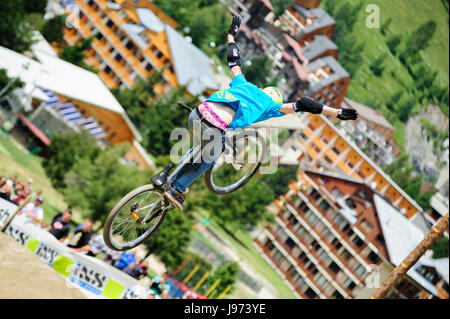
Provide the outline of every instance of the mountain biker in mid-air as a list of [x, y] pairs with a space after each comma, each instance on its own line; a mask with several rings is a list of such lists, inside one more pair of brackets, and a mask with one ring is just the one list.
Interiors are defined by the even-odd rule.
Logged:
[[[294, 102], [284, 103], [281, 92], [275, 87], [268, 87], [261, 89], [246, 80], [242, 74], [240, 66], [240, 53], [234, 39], [239, 29], [241, 21], [239, 17], [233, 15], [233, 20], [227, 35], [228, 44], [227, 61], [233, 77], [228, 89], [215, 92], [203, 103], [199, 105], [190, 113], [188, 121], [191, 134], [194, 126], [200, 127], [202, 134], [205, 130], [209, 136], [213, 137], [212, 143], [220, 141], [220, 150], [227, 129], [233, 129], [244, 128], [254, 123], [296, 112], [307, 112], [315, 114], [324, 114], [336, 117], [341, 120], [355, 120], [358, 116], [356, 110], [347, 108], [336, 109], [321, 104], [307, 97], [302, 97]], [[221, 154], [216, 152], [214, 156], [206, 156], [204, 152], [199, 162], [186, 162], [173, 177], [167, 191], [162, 195], [179, 209], [183, 210], [184, 194], [188, 191], [188, 186], [209, 169]], [[194, 137], [194, 143], [201, 143], [202, 147], [211, 140], [196, 141]], [[189, 152], [193, 151], [192, 147]]]

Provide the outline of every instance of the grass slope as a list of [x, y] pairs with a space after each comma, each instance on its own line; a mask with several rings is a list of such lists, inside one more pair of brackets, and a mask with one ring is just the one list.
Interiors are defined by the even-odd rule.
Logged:
[[[44, 210], [44, 221], [48, 223], [57, 212], [64, 209], [68, 206], [64, 201], [63, 195], [53, 188], [51, 181], [48, 179], [42, 166], [42, 158], [31, 154], [26, 150], [15, 142], [11, 137], [0, 133], [0, 176], [4, 175], [8, 177], [15, 175], [21, 180], [33, 179], [32, 189], [35, 191], [41, 189], [44, 200], [42, 206]], [[71, 220], [77, 222], [81, 222], [81, 216], [75, 211]]]

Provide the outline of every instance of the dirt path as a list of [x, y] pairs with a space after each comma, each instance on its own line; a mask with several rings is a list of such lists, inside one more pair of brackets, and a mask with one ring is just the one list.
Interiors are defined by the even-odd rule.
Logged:
[[81, 291], [76, 288], [69, 288], [64, 277], [63, 277], [43, 262], [35, 254], [19, 244], [12, 238], [0, 232], [0, 299], [14, 299], [18, 298], [29, 299], [86, 299], [86, 297]]

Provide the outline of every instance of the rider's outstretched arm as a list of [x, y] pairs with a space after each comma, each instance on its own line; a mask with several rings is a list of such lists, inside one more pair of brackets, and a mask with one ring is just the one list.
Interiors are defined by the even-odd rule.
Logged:
[[227, 55], [227, 59], [228, 65], [232, 73], [233, 78], [237, 75], [242, 73], [240, 66], [240, 53], [238, 48], [234, 40], [234, 38], [238, 32], [240, 27], [241, 19], [237, 16], [233, 16], [233, 20], [227, 35], [228, 47]]
[[357, 120], [358, 114], [356, 110], [350, 108], [346, 108], [336, 109], [322, 104], [311, 99], [307, 97], [302, 97], [302, 98], [292, 103], [285, 103], [280, 107], [279, 111], [286, 114], [300, 112], [307, 112], [315, 114], [323, 114], [332, 116], [336, 117], [341, 120]]

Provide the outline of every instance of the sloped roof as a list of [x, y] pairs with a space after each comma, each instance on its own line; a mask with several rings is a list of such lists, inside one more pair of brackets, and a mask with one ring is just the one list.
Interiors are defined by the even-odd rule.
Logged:
[[[41, 89], [47, 89], [57, 94], [105, 109], [120, 114], [138, 140], [143, 139], [126, 114], [125, 111], [110, 91], [96, 74], [60, 59], [56, 56], [50, 55], [43, 51], [37, 46], [32, 48], [33, 53], [38, 61], [32, 59], [6, 48], [0, 46], [0, 68], [6, 68], [9, 77], [19, 77], [25, 84], [26, 89], [35, 96], [38, 91], [40, 96], [45, 97], [44, 101], [49, 99]], [[28, 63], [29, 66], [27, 70], [22, 70], [20, 66]]]
[[380, 113], [373, 109], [350, 99], [345, 97], [344, 99], [344, 103], [346, 104], [357, 111], [361, 118], [365, 119], [367, 121], [374, 122], [377, 124], [387, 128], [391, 130], [394, 130], [394, 128]]
[[293, 58], [292, 61], [294, 68], [299, 79], [300, 79], [303, 81], [310, 81], [309, 73], [307, 67], [304, 66], [300, 64], [296, 58]]
[[284, 37], [288, 44], [294, 51], [297, 57], [304, 62], [308, 60], [304, 55], [303, 52], [303, 50], [298, 42], [286, 33], [285, 32]]
[[315, 18], [312, 23], [306, 26], [302, 33], [307, 34], [312, 32], [323, 27], [336, 24], [335, 23], [334, 19], [329, 16], [328, 13], [321, 8], [316, 8], [309, 10], [299, 5], [294, 5], [293, 7], [296, 12], [304, 19], [308, 19]]
[[333, 72], [328, 78], [324, 79], [319, 82], [312, 85], [309, 89], [308, 95], [309, 94], [318, 90], [325, 86], [326, 86], [340, 79], [349, 77], [348, 73], [332, 56], [326, 56], [316, 60], [307, 65], [308, 72], [312, 72], [320, 67], [327, 66], [331, 68]]
[[160, 20], [153, 12], [148, 9], [144, 8], [137, 8], [136, 11], [141, 24], [143, 26], [148, 29], [157, 33], [164, 31], [165, 27], [164, 28], [164, 23], [160, 21]]
[[309, 61], [313, 60], [323, 53], [329, 50], [336, 50], [338, 49], [336, 45], [327, 37], [322, 35], [316, 35], [311, 43], [307, 46], [306, 46], [302, 49], [303, 55], [306, 59], [311, 60]]
[[[400, 264], [409, 254], [423, 239], [425, 236], [420, 229], [415, 226], [412, 222], [402, 215], [399, 211], [378, 195], [374, 193], [374, 201], [377, 211], [379, 220], [382, 230], [391, 263], [396, 266]], [[426, 262], [426, 257], [424, 256], [406, 273], [422, 286], [432, 293], [437, 295], [436, 288], [429, 282], [414, 270]]]
[[133, 40], [135, 42], [143, 49], [147, 49], [148, 45], [140, 36], [139, 34], [145, 30], [144, 26], [140, 26], [133, 24], [120, 24], [121, 27]]
[[424, 256], [422, 262], [424, 265], [429, 266], [435, 268], [439, 275], [445, 280], [448, 285], [449, 281], [449, 259], [447, 256], [446, 258], [434, 259]]
[[166, 23], [166, 30], [174, 66], [176, 76], [179, 84], [186, 85], [189, 92], [195, 95], [199, 94], [206, 89], [218, 89], [217, 83], [215, 82], [214, 73], [210, 65], [210, 58], [206, 55], [198, 48], [186, 39], [170, 26]]

